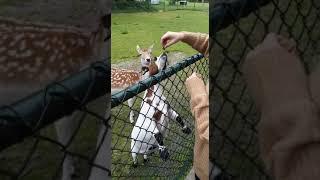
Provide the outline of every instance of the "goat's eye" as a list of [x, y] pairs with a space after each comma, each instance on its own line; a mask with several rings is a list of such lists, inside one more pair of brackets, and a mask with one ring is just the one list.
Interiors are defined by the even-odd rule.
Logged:
[[153, 60], [156, 61], [157, 59], [157, 57], [154, 57]]

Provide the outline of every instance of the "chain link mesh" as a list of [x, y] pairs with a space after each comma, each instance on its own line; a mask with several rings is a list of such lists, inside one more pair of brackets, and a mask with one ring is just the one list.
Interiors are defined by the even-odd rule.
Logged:
[[[166, 178], [178, 178], [185, 177], [191, 168], [193, 159], [194, 134], [194, 122], [189, 105], [189, 96], [184, 85], [186, 78], [194, 72], [200, 73], [206, 82], [208, 79], [208, 60], [203, 58], [200, 54], [188, 58], [177, 63], [156, 75], [144, 80], [129, 88], [116, 94], [112, 94], [112, 115], [111, 119], [112, 133], [112, 178], [145, 178], [149, 179]], [[146, 101], [143, 97], [143, 92], [158, 83], [164, 90], [162, 96], [166, 97], [166, 101], [174, 111], [176, 111], [184, 122], [184, 124], [190, 128], [191, 134], [183, 133], [181, 125], [169, 116], [169, 124], [166, 128], [166, 134], [163, 141], [169, 153], [169, 158], [165, 161], [161, 159], [159, 151], [155, 151], [152, 155], [148, 155], [148, 161], [144, 163], [142, 155], [138, 155], [138, 162], [136, 167], [133, 166], [133, 162], [131, 144], [131, 133], [135, 124], [131, 124], [129, 120], [129, 111], [133, 110], [135, 114], [135, 123], [140, 112], [141, 103]], [[134, 104], [131, 109], [125, 101], [135, 96], [136, 98]]]
[[[1, 149], [0, 158], [0, 179], [61, 179], [64, 163], [67, 163], [69, 157], [73, 160], [73, 166], [69, 166], [70, 170], [64, 174], [70, 173], [73, 177], [78, 177], [86, 180], [93, 166], [99, 168], [103, 171], [110, 172], [106, 167], [95, 163], [96, 152], [102, 144], [101, 137], [97, 143], [98, 125], [106, 126], [109, 118], [111, 117], [105, 116], [107, 107], [105, 94], [107, 93], [108, 89], [105, 83], [110, 71], [106, 60], [94, 63], [91, 67], [82, 71], [78, 74], [69, 77], [65, 80], [48, 85], [45, 89], [29, 96], [9, 106], [3, 106], [0, 110], [0, 144]], [[105, 157], [105, 162], [110, 162], [107, 157]], [[61, 125], [54, 124], [54, 120]], [[106, 134], [109, 128], [105, 128]], [[61, 132], [58, 133], [56, 138], [56, 131]], [[75, 168], [74, 173], [71, 168]]]
[[214, 57], [210, 67], [210, 79], [212, 87], [210, 100], [212, 113], [210, 117], [212, 123], [210, 125], [210, 159], [212, 163], [220, 168], [223, 172], [222, 174], [233, 179], [270, 179], [262, 161], [259, 152], [257, 133], [257, 125], [259, 122], [259, 116], [249, 95], [246, 85], [242, 76], [241, 67], [247, 53], [263, 40], [267, 33], [274, 32], [281, 34], [294, 39], [297, 43], [297, 47], [299, 55], [305, 66], [308, 73], [319, 58], [319, 15], [320, 2], [312, 0], [256, 0], [236, 1], [218, 1], [210, 10], [210, 34], [212, 38], [213, 46], [210, 57]]

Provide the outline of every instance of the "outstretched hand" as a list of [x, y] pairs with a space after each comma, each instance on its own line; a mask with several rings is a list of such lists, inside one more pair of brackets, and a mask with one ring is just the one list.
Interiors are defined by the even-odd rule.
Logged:
[[164, 49], [182, 40], [184, 35], [182, 32], [173, 32], [169, 31], [165, 33], [161, 38], [160, 42], [161, 44]]

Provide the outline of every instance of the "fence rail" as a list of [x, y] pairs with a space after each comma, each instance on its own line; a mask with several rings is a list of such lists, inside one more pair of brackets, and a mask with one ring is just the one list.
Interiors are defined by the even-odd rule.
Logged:
[[139, 83], [134, 85], [130, 87], [125, 90], [112, 94], [111, 105], [112, 108], [115, 107], [129, 99], [135, 96], [144, 91], [153, 85], [154, 85], [160, 82], [165, 79], [166, 79], [190, 65], [200, 60], [204, 57], [202, 54], [197, 54], [195, 55], [190, 57], [177, 63], [172, 66], [167, 68], [167, 69], [162, 71], [157, 74], [139, 82]]
[[24, 138], [31, 135], [35, 132], [49, 124], [50, 124], [62, 117], [69, 115], [76, 110], [83, 108], [89, 102], [110, 92], [110, 85], [106, 85], [105, 81], [108, 73], [110, 74], [110, 65], [108, 69], [106, 61], [96, 62], [90, 67], [80, 72], [76, 75], [69, 77], [65, 80], [48, 85], [45, 89], [31, 95], [10, 106], [5, 106], [0, 109], [0, 151], [7, 147], [20, 141]]
[[[111, 126], [112, 128], [112, 177], [117, 178], [131, 178], [135, 177], [152, 179], [155, 178], [179, 178], [186, 176], [192, 165], [194, 140], [193, 137], [194, 127], [193, 123], [194, 121], [190, 111], [188, 94], [184, 86], [185, 79], [195, 71], [201, 74], [206, 81], [208, 78], [208, 61], [200, 54], [196, 54], [173, 65], [165, 70], [132, 86], [125, 90], [118, 93], [112, 94]], [[176, 112], [181, 118], [186, 126], [192, 130], [191, 134], [183, 132], [181, 124], [172, 117], [166, 116], [170, 119], [169, 126], [166, 127], [166, 135], [163, 141], [169, 152], [169, 160], [163, 161], [157, 151], [148, 157], [148, 161], [142, 163], [142, 156], [138, 158], [138, 166], [134, 168], [131, 153], [132, 151], [130, 145], [132, 138], [130, 137], [133, 127], [138, 126], [129, 122], [129, 111], [133, 110], [139, 119], [141, 104], [145, 101], [140, 94], [155, 84], [159, 84], [164, 90], [163, 95], [172, 110]], [[133, 108], [130, 108], [125, 102], [132, 97], [136, 98]]]
[[210, 10], [210, 36], [213, 43], [213, 47], [210, 53], [215, 58], [210, 65], [210, 81], [213, 85], [211, 90], [210, 103], [210, 109], [212, 114], [210, 128], [210, 160], [215, 165], [222, 169], [224, 175], [233, 179], [271, 179], [260, 157], [256, 127], [259, 122], [259, 116], [249, 95], [246, 85], [242, 76], [241, 66], [248, 51], [254, 48], [270, 32], [275, 32], [293, 38], [297, 43], [297, 47], [298, 53], [305, 66], [307, 73], [311, 70], [314, 64], [319, 62], [319, 41], [320, 35], [318, 29], [320, 28], [319, 17], [320, 2], [309, 0], [298, 1], [294, 0], [247, 0], [245, 1], [236, 0], [225, 3], [216, 3]]

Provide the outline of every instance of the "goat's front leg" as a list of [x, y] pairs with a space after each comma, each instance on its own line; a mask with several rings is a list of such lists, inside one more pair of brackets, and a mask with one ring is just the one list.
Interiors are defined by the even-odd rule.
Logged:
[[[75, 117], [77, 113], [75, 111], [71, 116], [67, 116], [62, 118], [56, 122], [55, 121], [55, 125], [58, 141], [67, 149], [69, 144], [72, 137], [75, 132], [77, 125], [78, 127], [79, 120], [75, 118]], [[62, 178], [60, 179], [65, 180], [71, 180], [74, 175], [75, 177], [75, 169], [73, 161], [72, 156], [67, 153], [66, 152], [65, 158], [63, 161]]]
[[169, 118], [172, 119], [176, 120], [176, 121], [180, 126], [182, 128], [182, 132], [186, 134], [190, 134], [191, 133], [191, 129], [187, 126], [181, 117], [173, 108], [169, 107]]

